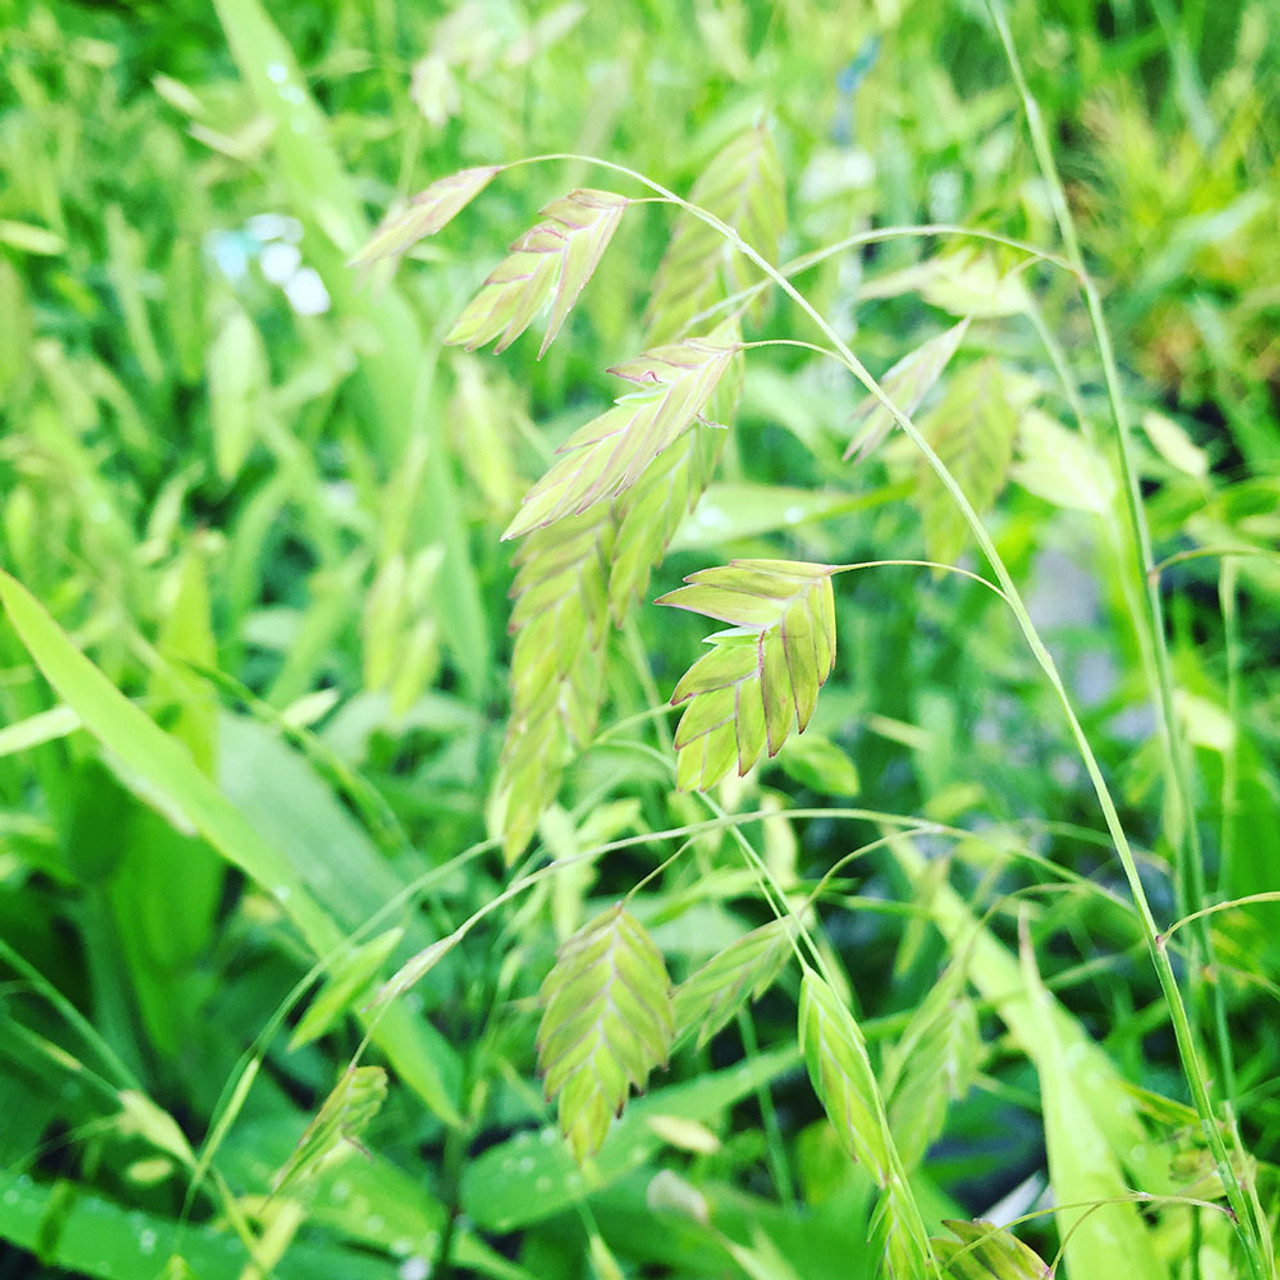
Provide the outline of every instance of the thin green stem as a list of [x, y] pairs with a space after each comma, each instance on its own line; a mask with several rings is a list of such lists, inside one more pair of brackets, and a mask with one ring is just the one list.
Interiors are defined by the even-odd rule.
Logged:
[[[1112, 342], [1097, 288], [1086, 271], [1077, 231], [1039, 107], [1028, 85], [1000, 0], [986, 0], [1021, 100], [1036, 158], [1046, 184], [1067, 257], [1080, 277], [1092, 329], [1102, 362], [1125, 501], [1128, 528], [1145, 588], [1145, 616], [1139, 620], [1153, 650], [1161, 743], [1177, 812], [1178, 892], [1186, 914], [1200, 911], [1205, 901], [1204, 863], [1192, 795], [1189, 754], [1174, 705], [1172, 676], [1158, 577], [1151, 574], [1154, 558], [1137, 476], [1130, 454], [1128, 424]], [[1192, 1027], [1164, 947], [1152, 939], [1161, 984], [1171, 1008], [1176, 1036], [1195, 1104], [1242, 1234], [1252, 1273], [1260, 1280], [1265, 1274], [1261, 1242], [1265, 1228], [1255, 1217], [1221, 1135], [1209, 1092], [1208, 1081], [1197, 1054]], [[1234, 1070], [1221, 985], [1214, 987], [1215, 1038], [1228, 1110], [1233, 1110]], [[1196, 924], [1191, 967], [1193, 991], [1198, 983], [1201, 961], [1213, 966], [1214, 950], [1207, 924], [1201, 917]]]
[[1221, 827], [1218, 875], [1218, 893], [1229, 892], [1233, 882], [1236, 848], [1236, 818], [1239, 804], [1238, 777], [1239, 766], [1237, 740], [1240, 730], [1240, 692], [1241, 642], [1237, 601], [1237, 567], [1234, 558], [1224, 558], [1220, 566], [1219, 583], [1219, 599], [1223, 621], [1226, 670], [1227, 709], [1232, 732], [1222, 759]]
[[[791, 1175], [786, 1146], [768, 1085], [761, 1083], [756, 1090], [756, 1097], [761, 1113], [766, 1141], [766, 1149], [770, 1171], [780, 1200], [794, 1208], [797, 1204], [794, 1182]], [[747, 1060], [753, 1060], [759, 1055], [759, 1048], [753, 1021], [747, 1009], [739, 1009], [736, 1020]]]
[[1152, 566], [1148, 571], [1148, 578], [1157, 579], [1169, 568], [1181, 563], [1204, 558], [1221, 558], [1225, 561], [1234, 557], [1259, 558], [1280, 562], [1280, 552], [1259, 547], [1237, 546], [1207, 547], [1189, 549], [1173, 554]]
[[1213, 904], [1201, 909], [1192, 916], [1184, 917], [1174, 922], [1164, 931], [1163, 938], [1167, 942], [1176, 931], [1196, 920], [1203, 919], [1223, 911], [1235, 909], [1243, 906], [1257, 904], [1273, 904], [1280, 903], [1280, 891], [1265, 891]]
[[819, 344], [793, 339], [774, 338], [741, 343], [737, 345], [737, 349], [745, 351], [755, 349], [783, 346], [805, 349], [827, 357], [834, 357], [835, 353]]
[[832, 567], [836, 573], [849, 572], [872, 568], [893, 567], [920, 567], [957, 575], [981, 584], [1008, 604], [1008, 598], [1004, 591], [988, 579], [979, 574], [961, 567], [924, 559], [885, 559], [844, 564]]

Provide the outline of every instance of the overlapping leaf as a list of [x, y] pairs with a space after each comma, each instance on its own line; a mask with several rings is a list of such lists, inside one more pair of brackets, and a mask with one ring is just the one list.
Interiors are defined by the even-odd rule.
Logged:
[[[776, 259], [778, 243], [786, 222], [785, 187], [781, 163], [771, 133], [762, 125], [737, 137], [711, 160], [693, 187], [689, 200], [736, 230], [742, 239], [769, 261]], [[718, 230], [690, 214], [683, 214], [660, 266], [647, 316], [651, 335], [660, 341], [676, 337], [695, 316], [730, 292], [736, 292], [756, 279], [756, 269]]]
[[480, 193], [500, 170], [502, 166], [481, 166], [462, 170], [438, 180], [411, 199], [407, 207], [388, 216], [374, 233], [369, 242], [347, 264], [352, 267], [365, 267], [383, 259], [400, 256], [420, 240], [436, 233]]
[[362, 1149], [359, 1139], [384, 1102], [387, 1089], [387, 1072], [381, 1067], [360, 1066], [347, 1070], [301, 1138], [295, 1151], [276, 1176], [274, 1187], [276, 1194], [289, 1194], [353, 1151]]
[[955, 1238], [936, 1238], [931, 1241], [945, 1276], [952, 1280], [1046, 1280], [1052, 1274], [1049, 1266], [1031, 1249], [1008, 1230], [980, 1220], [972, 1222], [945, 1220], [944, 1224]]
[[665, 1064], [674, 1036], [670, 983], [661, 954], [641, 925], [619, 904], [591, 921], [563, 945], [540, 993], [545, 1008], [537, 1036], [539, 1063], [548, 1099], [559, 1098], [559, 1124], [579, 1162], [599, 1149], [614, 1115], [620, 1115], [632, 1087], [642, 1090], [653, 1068]]
[[496, 338], [499, 353], [524, 332], [549, 298], [553, 298], [550, 320], [539, 353], [541, 357], [558, 332], [584, 286], [593, 273], [629, 202], [626, 198], [606, 191], [579, 189], [545, 207], [539, 216], [544, 219], [510, 245], [510, 255], [496, 268], [456, 322], [444, 341], [473, 350]]
[[774, 983], [788, 958], [795, 933], [794, 923], [789, 918], [779, 918], [741, 937], [679, 985], [674, 996], [675, 1024], [680, 1035], [697, 1027], [697, 1047], [701, 1047], [723, 1028], [748, 999], [757, 999]]
[[802, 733], [815, 708], [818, 691], [833, 669], [836, 645], [832, 566], [774, 560], [734, 560], [729, 566], [700, 571], [685, 579], [688, 584], [659, 598], [658, 603], [683, 608], [730, 623], [732, 628], [708, 637], [713, 650], [695, 663], [680, 681], [672, 697], [673, 705], [689, 702], [676, 733], [678, 785], [683, 789], [707, 789], [735, 766], [744, 775], [767, 745], [770, 757], [778, 751], [794, 726]]
[[[890, 400], [908, 417], [912, 416], [937, 381], [963, 340], [969, 324], [967, 319], [930, 339], [893, 365], [880, 380], [880, 385]], [[860, 428], [846, 449], [843, 458], [859, 461], [871, 454], [892, 430], [894, 420], [888, 409], [869, 396], [854, 414], [862, 420]]]
[[656, 348], [611, 369], [612, 373], [645, 389], [620, 398], [612, 408], [580, 429], [560, 448], [561, 457], [525, 497], [524, 505], [502, 536], [507, 540], [570, 515], [582, 513], [599, 501], [634, 485], [651, 462], [679, 439], [697, 420], [733, 359], [736, 347], [706, 338], [694, 338]]

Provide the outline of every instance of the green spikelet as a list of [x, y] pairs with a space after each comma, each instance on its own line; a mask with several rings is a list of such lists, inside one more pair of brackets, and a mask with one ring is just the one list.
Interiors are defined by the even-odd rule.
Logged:
[[652, 1069], [665, 1064], [674, 1038], [671, 987], [661, 953], [643, 927], [619, 904], [588, 923], [561, 947], [555, 964], [540, 990], [544, 1010], [538, 1034], [538, 1057], [548, 1099], [558, 1097], [560, 1125], [579, 1163], [599, 1149], [614, 1116], [621, 1114], [631, 1089], [643, 1089]]
[[[693, 187], [689, 200], [730, 226], [768, 261], [776, 259], [779, 240], [786, 223], [785, 190], [781, 163], [771, 134], [763, 125], [739, 136], [714, 157]], [[680, 220], [661, 265], [646, 318], [652, 341], [670, 341], [701, 311], [754, 282], [759, 273], [716, 229], [687, 213]]]
[[387, 1074], [384, 1068], [364, 1066], [346, 1070], [302, 1136], [293, 1154], [275, 1175], [274, 1190], [277, 1195], [293, 1195], [304, 1185], [354, 1151], [360, 1151], [362, 1134], [381, 1107], [387, 1093]]
[[390, 214], [375, 232], [368, 243], [347, 264], [351, 267], [366, 267], [381, 260], [400, 256], [423, 238], [433, 235], [449, 222], [488, 185], [500, 170], [500, 166], [484, 166], [462, 170], [440, 179], [410, 200], [407, 206]]
[[[609, 607], [620, 627], [633, 600], [644, 599], [653, 569], [661, 563], [667, 548], [686, 515], [696, 506], [718, 463], [730, 427], [735, 419], [743, 381], [743, 358], [740, 350], [733, 358], [707, 406], [705, 417], [653, 462], [635, 486], [621, 495], [617, 504], [618, 529], [609, 583]], [[741, 340], [736, 322], [727, 322], [710, 335], [714, 341], [732, 345]]]
[[[942, 401], [918, 425], [980, 515], [989, 510], [1006, 484], [1020, 415], [1035, 391], [1029, 380], [1002, 370], [994, 358], [986, 358], [966, 368], [953, 379]], [[946, 564], [954, 563], [969, 542], [968, 528], [956, 504], [923, 457], [917, 465], [916, 501], [923, 518], [928, 558]]]
[[944, 1275], [950, 1280], [1044, 1280], [1052, 1274], [1048, 1264], [1009, 1231], [982, 1220], [975, 1220], [971, 1222], [944, 1220], [943, 1224], [955, 1238], [939, 1238], [932, 1241], [937, 1258], [944, 1266]]
[[739, 938], [687, 979], [675, 992], [673, 1010], [678, 1036], [697, 1029], [696, 1045], [700, 1049], [716, 1035], [750, 999], [758, 999], [775, 981], [791, 954], [796, 928], [791, 919], [779, 918]]
[[511, 244], [511, 253], [493, 272], [459, 318], [444, 341], [474, 349], [496, 339], [495, 352], [500, 352], [524, 331], [548, 301], [552, 301], [551, 317], [539, 352], [540, 358], [554, 339], [605, 250], [628, 203], [625, 198], [606, 191], [579, 189], [541, 210], [542, 221]]
[[690, 610], [731, 624], [730, 628], [707, 637], [712, 650], [694, 664], [678, 684], [672, 698], [673, 705], [687, 704], [674, 740], [678, 753], [677, 780], [681, 790], [710, 788], [734, 767], [744, 776], [766, 746], [771, 757], [779, 750], [794, 727], [802, 733], [814, 711], [818, 693], [834, 666], [836, 642], [834, 602], [830, 578], [836, 567], [778, 560], [735, 560], [728, 566], [699, 571], [685, 579], [687, 585], [660, 597], [657, 603]]
[[510, 629], [517, 634], [511, 668], [511, 711], [495, 792], [505, 857], [510, 864], [528, 843], [544, 810], [556, 798], [565, 765], [574, 748], [581, 749], [593, 735], [603, 694], [607, 616], [607, 564], [613, 538], [613, 509], [604, 504], [532, 533], [520, 549]]
[[880, 1250], [880, 1274], [887, 1280], [921, 1280], [930, 1274], [931, 1247], [912, 1196], [901, 1179], [882, 1094], [872, 1068], [861, 1029], [824, 979], [807, 968], [802, 981], [799, 1015], [799, 1040], [813, 1086], [842, 1145], [871, 1174], [882, 1192], [872, 1218], [872, 1236]]
[[[614, 497], [577, 514], [561, 515], [574, 506], [561, 500], [544, 509], [526, 503], [507, 535], [526, 533], [511, 625], [517, 636], [512, 665], [512, 711], [495, 790], [495, 813], [509, 863], [528, 845], [543, 812], [556, 797], [566, 765], [594, 731], [605, 684], [604, 620], [592, 611], [600, 568], [608, 580], [602, 598], [620, 626], [632, 602], [647, 594], [650, 578], [679, 526], [707, 488], [736, 413], [744, 374], [737, 317], [719, 324], [705, 340], [735, 352], [690, 428], [683, 432]], [[760, 127], [737, 138], [712, 161], [692, 194], [766, 256], [774, 258], [786, 218], [782, 171], [772, 137]], [[709, 227], [686, 214], [676, 227], [648, 313], [647, 349], [670, 343], [696, 313], [748, 281], [749, 263]], [[583, 632], [562, 605], [573, 598], [581, 604]], [[575, 500], [595, 495], [585, 484]], [[547, 662], [557, 664], [549, 680]], [[562, 618], [568, 631], [556, 633]]]
[[617, 399], [613, 407], [575, 432], [558, 450], [559, 458], [525, 496], [522, 507], [503, 534], [504, 539], [518, 537], [574, 514], [580, 514], [602, 501], [632, 488], [656, 459], [671, 448], [705, 416], [716, 389], [736, 358], [737, 348], [708, 335], [653, 348], [609, 371], [639, 388]]

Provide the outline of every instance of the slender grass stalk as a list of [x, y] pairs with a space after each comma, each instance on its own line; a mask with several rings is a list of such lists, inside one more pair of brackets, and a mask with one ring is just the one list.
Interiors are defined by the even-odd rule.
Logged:
[[1222, 819], [1218, 884], [1220, 892], [1231, 885], [1236, 853], [1236, 816], [1239, 803], [1238, 786], [1239, 764], [1236, 740], [1240, 722], [1240, 688], [1241, 642], [1237, 601], [1237, 583], [1238, 569], [1234, 558], [1224, 557], [1220, 566], [1219, 583], [1220, 608], [1223, 620], [1228, 714], [1232, 729], [1232, 735], [1222, 759], [1223, 774], [1221, 799]]
[[[1080, 277], [1090, 322], [1101, 359], [1123, 489], [1128, 532], [1143, 581], [1144, 614], [1134, 620], [1146, 634], [1154, 656], [1155, 688], [1166, 774], [1179, 814], [1175, 850], [1180, 911], [1185, 915], [1202, 911], [1206, 894], [1203, 855], [1192, 792], [1189, 752], [1174, 704], [1171, 662], [1167, 643], [1159, 578], [1155, 572], [1151, 538], [1129, 445], [1129, 428], [1111, 336], [1096, 285], [1086, 270], [1078, 235], [1040, 109], [1030, 89], [1000, 0], [986, 0], [1023, 106], [1034, 151], [1048, 191], [1067, 257]], [[1192, 1070], [1195, 1055], [1192, 1029], [1179, 995], [1181, 1023], [1175, 1015], [1175, 1028], [1197, 1108], [1242, 1232], [1251, 1269], [1257, 1277], [1264, 1274], [1262, 1241], [1269, 1226], [1254, 1217], [1220, 1134], [1203, 1070]], [[1234, 1068], [1222, 984], [1215, 984], [1212, 1003], [1216, 1050], [1229, 1114], [1234, 1112]], [[1190, 970], [1193, 995], [1199, 989], [1203, 965], [1215, 966], [1214, 945], [1205, 917], [1196, 917]]]

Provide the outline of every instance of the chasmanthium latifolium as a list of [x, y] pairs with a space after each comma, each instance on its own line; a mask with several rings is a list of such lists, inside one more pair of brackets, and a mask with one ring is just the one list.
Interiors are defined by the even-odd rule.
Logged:
[[[511, 712], [489, 813], [509, 863], [526, 847], [544, 810], [556, 799], [565, 766], [594, 734], [604, 693], [609, 620], [620, 627], [686, 514], [692, 510], [709, 482], [736, 411], [742, 363], [738, 314], [707, 314], [750, 281], [753, 271], [717, 230], [688, 212], [678, 218], [646, 314], [646, 352], [613, 368], [633, 389], [562, 445], [561, 456], [532, 490], [505, 533], [521, 539], [510, 626], [515, 638], [510, 674]], [[606, 190], [577, 190], [545, 207], [533, 227], [515, 240], [446, 339], [472, 349], [496, 339], [498, 350], [512, 342], [548, 304], [552, 311], [539, 354], [552, 342], [612, 237], [630, 201]], [[782, 168], [771, 134], [761, 126], [734, 138], [704, 169], [693, 189], [692, 201], [774, 257], [786, 218]], [[479, 166], [439, 180], [386, 220], [352, 264], [363, 267], [398, 255], [442, 227], [489, 184], [499, 169]]]
[[[708, 483], [736, 410], [744, 347], [740, 325], [761, 292], [756, 271], [734, 248], [745, 241], [772, 262], [786, 221], [781, 166], [770, 134], [761, 127], [731, 142], [703, 172], [671, 238], [646, 316], [647, 349], [609, 370], [631, 386], [611, 407], [571, 435], [507, 527], [503, 538], [520, 538], [512, 615], [511, 712], [490, 814], [510, 863], [523, 850], [555, 795], [568, 759], [592, 739], [602, 698], [609, 623], [620, 624]], [[659, 949], [622, 902], [586, 924], [563, 945], [542, 988], [538, 1054], [548, 1098], [558, 1100], [560, 1126], [579, 1162], [595, 1154], [632, 1089], [642, 1089], [682, 1033], [699, 1020], [700, 1042], [773, 983], [799, 945], [795, 920], [787, 917], [735, 943], [673, 991]], [[672, 700], [685, 708], [675, 735], [677, 784], [683, 790], [707, 790], [732, 771], [742, 775], [807, 725], [837, 656], [832, 577], [850, 566], [754, 559], [702, 570], [656, 601], [728, 623], [676, 686]], [[507, 347], [549, 308], [540, 356], [559, 333], [632, 202], [614, 192], [580, 188], [546, 206], [468, 304], [445, 340], [453, 345]], [[820, 973], [805, 966], [799, 1037], [816, 1090], [851, 1155], [867, 1164], [883, 1193], [875, 1228], [892, 1275], [922, 1275], [934, 1257], [888, 1130], [885, 1106], [854, 1021]], [[399, 256], [423, 235], [433, 234], [486, 187], [499, 170], [478, 167], [439, 180], [382, 225], [354, 266]], [[922, 397], [964, 337], [963, 324], [896, 373], [903, 395]], [[885, 431], [873, 414], [868, 431]]]

